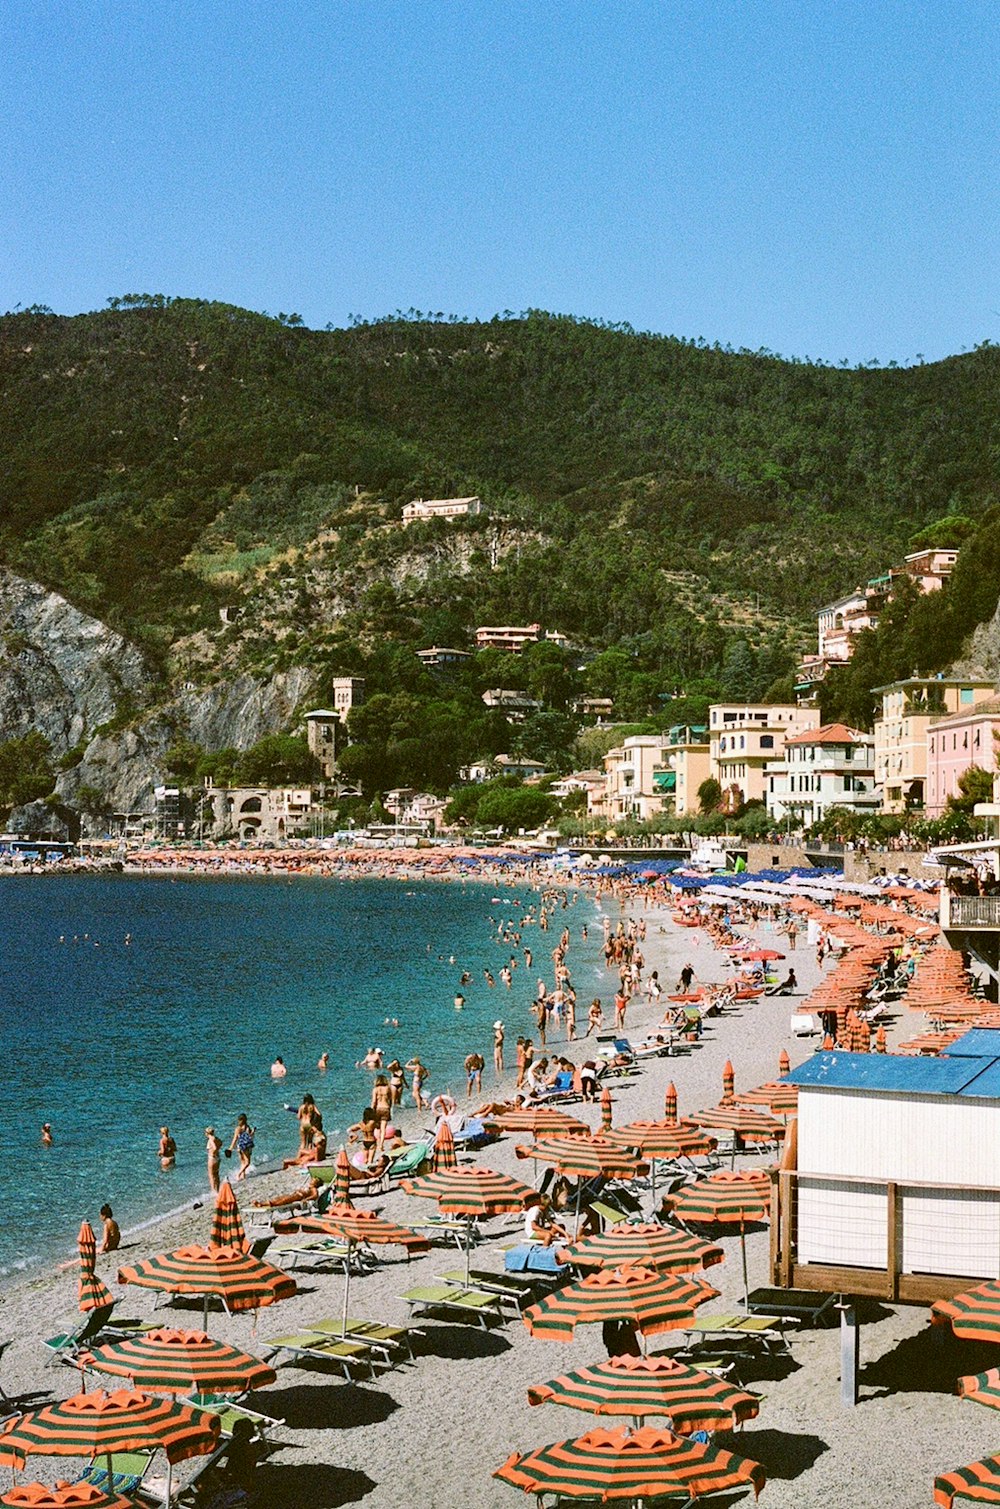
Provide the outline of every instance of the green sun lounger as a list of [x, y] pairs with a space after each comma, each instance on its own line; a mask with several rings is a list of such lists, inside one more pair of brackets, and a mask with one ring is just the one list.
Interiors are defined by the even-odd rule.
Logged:
[[136, 1452], [132, 1453], [113, 1453], [110, 1457], [111, 1481], [109, 1485], [108, 1477], [109, 1457], [105, 1454], [96, 1459], [82, 1475], [81, 1480], [110, 1493], [132, 1494], [139, 1488], [155, 1454], [151, 1452]]
[[532, 1301], [535, 1285], [531, 1278], [524, 1279], [485, 1269], [471, 1268], [467, 1277], [464, 1269], [449, 1270], [435, 1277], [452, 1288], [465, 1289], [470, 1285], [485, 1293], [496, 1295], [501, 1301], [511, 1304], [518, 1315], [523, 1304]]
[[366, 1366], [373, 1378], [375, 1373], [375, 1357], [380, 1358], [387, 1367], [392, 1365], [390, 1348], [386, 1345], [372, 1340], [344, 1339], [324, 1336], [314, 1331], [305, 1331], [269, 1340], [267, 1346], [269, 1359], [282, 1352], [287, 1352], [293, 1357], [333, 1363], [340, 1367], [345, 1377], [350, 1380], [352, 1366]]
[[[413, 1359], [412, 1338], [424, 1334], [419, 1328], [387, 1325], [363, 1319], [349, 1317], [346, 1322], [346, 1334], [349, 1339], [376, 1344], [393, 1352], [404, 1352], [409, 1359]], [[314, 1323], [309, 1329], [321, 1337], [339, 1339], [344, 1325], [342, 1317], [332, 1317]]]
[[690, 1334], [704, 1339], [716, 1350], [731, 1346], [744, 1349], [756, 1341], [767, 1351], [788, 1351], [787, 1339], [771, 1318], [761, 1315], [740, 1313], [728, 1315], [701, 1314], [694, 1316], [689, 1324], [683, 1328]]
[[221, 1435], [228, 1440], [232, 1435], [234, 1425], [241, 1419], [247, 1419], [253, 1424], [257, 1433], [266, 1440], [267, 1428], [275, 1429], [284, 1425], [284, 1420], [252, 1409], [232, 1397], [210, 1393], [188, 1395], [186, 1402], [219, 1418]]
[[405, 1292], [401, 1297], [408, 1305], [413, 1316], [428, 1311], [439, 1310], [474, 1320], [486, 1330], [491, 1319], [503, 1322], [507, 1319], [502, 1310], [500, 1296], [477, 1289], [463, 1288], [447, 1283], [423, 1285]]
[[302, 1236], [289, 1235], [276, 1237], [268, 1248], [268, 1259], [281, 1268], [292, 1270], [297, 1266], [300, 1258], [311, 1271], [326, 1268], [342, 1267], [349, 1255], [349, 1249], [347, 1245], [335, 1239], [323, 1237], [310, 1238]]

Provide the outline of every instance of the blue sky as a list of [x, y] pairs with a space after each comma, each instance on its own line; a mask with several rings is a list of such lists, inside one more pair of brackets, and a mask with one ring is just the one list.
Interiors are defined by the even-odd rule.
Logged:
[[874, 0], [577, 0], [133, 0], [6, 0], [0, 34], [0, 309], [39, 301], [65, 313], [100, 307], [111, 294], [160, 292], [222, 299], [273, 313], [298, 311], [314, 327], [411, 308], [476, 316], [535, 307], [837, 362], [930, 360], [1000, 336], [997, 199], [999, 36], [995, 4]]

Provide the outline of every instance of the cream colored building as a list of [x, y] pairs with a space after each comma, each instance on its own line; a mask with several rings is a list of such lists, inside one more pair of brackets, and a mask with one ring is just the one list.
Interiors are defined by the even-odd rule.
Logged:
[[820, 721], [819, 709], [792, 704], [717, 704], [711, 706], [709, 717], [709, 772], [721, 785], [723, 792], [723, 810], [732, 810], [751, 801], [765, 801], [768, 789], [767, 765], [783, 757], [786, 737], [818, 728]]
[[663, 735], [628, 737], [620, 747], [610, 750], [605, 757], [606, 784], [603, 793], [593, 792], [594, 806], [588, 793], [588, 812], [606, 817], [611, 821], [630, 819], [644, 821], [664, 811], [664, 790], [657, 778], [662, 774], [667, 749]]
[[882, 700], [881, 715], [875, 719], [875, 782], [882, 790], [882, 811], [889, 814], [924, 809], [928, 774], [928, 732], [935, 720], [969, 709], [996, 695], [991, 682], [948, 680], [940, 678], [910, 678], [872, 689]]
[[706, 726], [688, 727], [673, 727], [668, 732], [664, 758], [666, 768], [661, 783], [665, 796], [673, 799], [673, 811], [676, 816], [697, 815], [701, 810], [698, 788], [711, 776], [710, 748]]
[[486, 511], [478, 495], [463, 498], [430, 500], [417, 499], [404, 506], [402, 516], [404, 525], [413, 522], [439, 518], [450, 520], [460, 517], [477, 516]]

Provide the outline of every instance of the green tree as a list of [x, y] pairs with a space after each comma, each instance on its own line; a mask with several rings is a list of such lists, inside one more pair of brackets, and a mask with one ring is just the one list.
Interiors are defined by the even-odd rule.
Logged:
[[476, 821], [479, 825], [488, 828], [499, 828], [508, 833], [524, 828], [529, 829], [539, 827], [554, 810], [554, 801], [541, 792], [527, 787], [509, 788], [500, 787], [485, 792], [478, 804]]
[[960, 774], [957, 781], [959, 796], [948, 796], [947, 805], [949, 810], [962, 812], [971, 816], [976, 803], [987, 803], [992, 801], [993, 791], [993, 774], [978, 765], [972, 765]]
[[296, 735], [278, 734], [266, 736], [240, 755], [236, 770], [237, 783], [244, 785], [283, 786], [309, 784], [319, 777], [319, 763], [309, 750], [306, 738]]
[[164, 762], [168, 773], [181, 784], [189, 784], [195, 780], [200, 765], [205, 755], [205, 751], [193, 741], [188, 738], [179, 738], [165, 751]]
[[713, 777], [708, 777], [699, 785], [697, 793], [701, 812], [706, 815], [717, 811], [721, 805], [723, 794], [722, 787], [718, 780]]
[[0, 808], [9, 811], [12, 807], [26, 804], [44, 798], [52, 792], [55, 780], [50, 743], [40, 732], [33, 730], [23, 736], [0, 743]]

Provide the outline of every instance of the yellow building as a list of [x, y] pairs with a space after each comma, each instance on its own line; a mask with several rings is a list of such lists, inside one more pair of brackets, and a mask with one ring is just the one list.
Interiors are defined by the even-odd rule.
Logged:
[[786, 738], [819, 727], [820, 715], [818, 708], [787, 704], [717, 704], [710, 707], [709, 738], [709, 773], [723, 788], [723, 810], [732, 810], [751, 801], [765, 801], [768, 789], [767, 765], [783, 756]]
[[667, 743], [662, 756], [665, 768], [660, 780], [666, 796], [673, 795], [673, 812], [678, 817], [699, 814], [701, 807], [698, 792], [700, 785], [710, 777], [710, 749], [706, 725], [671, 728], [668, 732]]
[[890, 814], [924, 809], [928, 770], [928, 730], [935, 720], [969, 708], [996, 695], [992, 682], [950, 680], [936, 678], [910, 678], [873, 689], [874, 694], [881, 697], [881, 715], [875, 719], [875, 783], [882, 791], [882, 811]]

